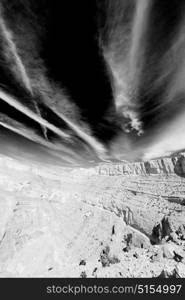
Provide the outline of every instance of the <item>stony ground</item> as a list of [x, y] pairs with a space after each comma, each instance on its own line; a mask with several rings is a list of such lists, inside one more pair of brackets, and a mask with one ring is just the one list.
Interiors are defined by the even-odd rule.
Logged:
[[31, 165], [1, 156], [0, 162], [0, 277], [158, 277], [185, 277], [185, 179], [175, 174], [135, 175], [108, 176], [99, 174], [96, 168], [86, 169], [64, 169]]

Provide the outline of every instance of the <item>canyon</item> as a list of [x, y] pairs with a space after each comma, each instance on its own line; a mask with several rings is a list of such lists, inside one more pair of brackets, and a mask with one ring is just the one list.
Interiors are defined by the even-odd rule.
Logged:
[[70, 168], [36, 163], [8, 157], [4, 155], [0, 155], [0, 277], [185, 277], [185, 153], [180, 153], [171, 157], [161, 158], [144, 162], [126, 163], [102, 163], [92, 167]]

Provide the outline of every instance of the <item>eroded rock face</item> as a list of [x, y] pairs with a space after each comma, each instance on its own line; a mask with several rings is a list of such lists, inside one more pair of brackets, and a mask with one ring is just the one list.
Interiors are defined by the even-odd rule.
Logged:
[[185, 177], [185, 159], [184, 155], [179, 155], [177, 159], [174, 158], [175, 162], [174, 171], [177, 175], [184, 177]]
[[[184, 259], [185, 245], [184, 233], [185, 223], [185, 209], [184, 202], [185, 178], [176, 174], [173, 169], [179, 157], [172, 159], [167, 158], [162, 161], [153, 161], [146, 163], [129, 164], [119, 165], [119, 169], [129, 171], [118, 176], [111, 176], [115, 166], [109, 166], [111, 172], [103, 175], [99, 172], [99, 168], [79, 169], [54, 169], [50, 167], [26, 164], [4, 157], [0, 157], [0, 276], [29, 277], [45, 276], [72, 277], [148, 277], [159, 276], [163, 271], [167, 274], [172, 274], [177, 265], [181, 277], [185, 277]], [[180, 166], [184, 161], [181, 157]]]
[[175, 173], [180, 176], [185, 176], [185, 154], [181, 154], [175, 157], [169, 158], [164, 158], [143, 162], [132, 163], [112, 164], [102, 164], [96, 168], [99, 175], [117, 176], [122, 175], [150, 175], [165, 174], [163, 175], [169, 174], [173, 174]]

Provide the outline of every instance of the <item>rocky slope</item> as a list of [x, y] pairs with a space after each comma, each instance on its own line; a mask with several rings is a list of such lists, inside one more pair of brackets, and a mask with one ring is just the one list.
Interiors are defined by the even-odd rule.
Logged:
[[102, 164], [96, 167], [72, 169], [30, 164], [8, 158], [4, 156], [0, 156], [0, 277], [35, 277], [39, 276], [74, 277], [137, 277], [176, 276], [185, 277], [185, 162], [183, 153], [175, 157], [162, 159], [146, 162], [124, 164]]

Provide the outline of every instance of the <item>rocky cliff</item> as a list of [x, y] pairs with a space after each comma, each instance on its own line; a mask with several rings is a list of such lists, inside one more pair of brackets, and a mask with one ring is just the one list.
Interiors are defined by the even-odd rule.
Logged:
[[159, 174], [164, 175], [169, 174], [173, 174], [175, 173], [183, 176], [185, 173], [185, 154], [183, 153], [169, 158], [163, 158], [142, 162], [131, 163], [113, 164], [102, 164], [96, 168], [99, 175], [119, 176], [120, 175], [154, 175]]

